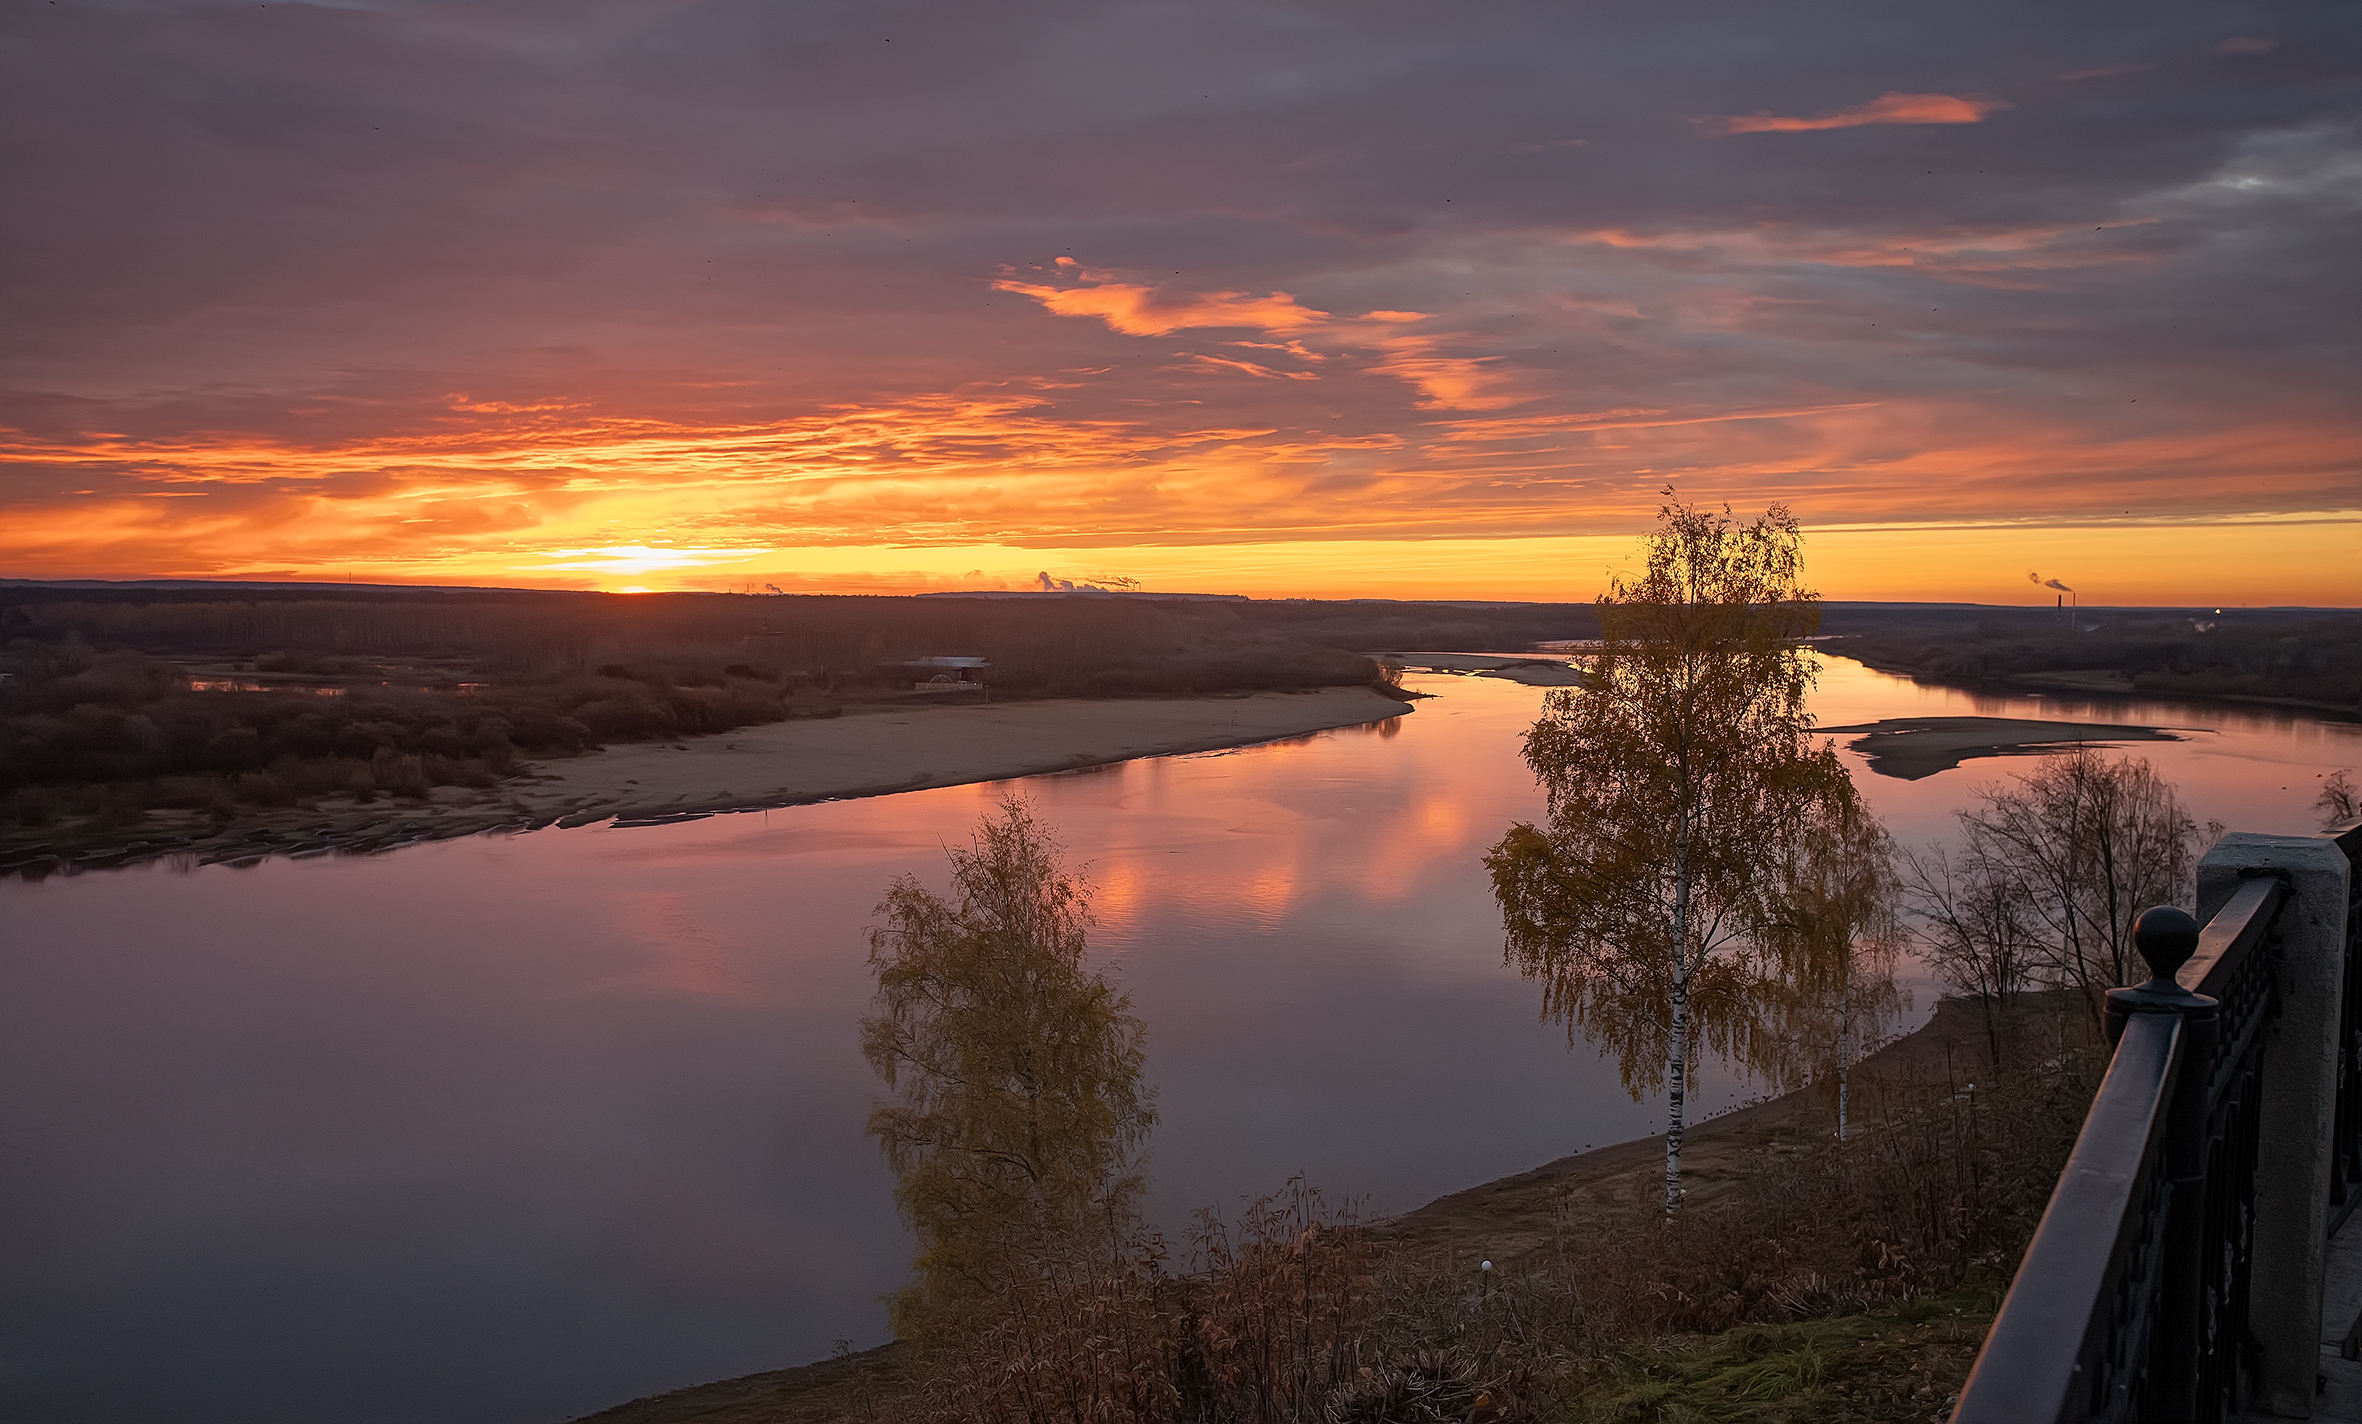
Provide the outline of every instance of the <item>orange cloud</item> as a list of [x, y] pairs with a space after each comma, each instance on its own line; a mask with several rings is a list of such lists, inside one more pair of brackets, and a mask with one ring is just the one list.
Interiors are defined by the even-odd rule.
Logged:
[[467, 392], [453, 392], [445, 398], [451, 410], [476, 414], [523, 414], [588, 408], [589, 402], [558, 400], [527, 404], [492, 401], [475, 402]]
[[1764, 111], [1750, 116], [1713, 117], [1698, 121], [1713, 132], [1725, 134], [1816, 131], [1871, 125], [1967, 124], [1981, 121], [1987, 114], [2013, 106], [1999, 100], [1942, 95], [1889, 92], [1861, 106], [1815, 117], [1776, 116]]
[[1309, 362], [1319, 363], [1328, 359], [1325, 355], [1312, 351], [1300, 339], [1283, 342], [1263, 342], [1239, 340], [1221, 343], [1230, 346], [1253, 349], [1283, 351]]
[[1245, 327], [1272, 333], [1296, 332], [1328, 322], [1330, 314], [1302, 306], [1291, 294], [1276, 291], [1261, 297], [1233, 291], [1170, 295], [1145, 284], [1105, 282], [1071, 287], [1054, 287], [1005, 279], [994, 282], [994, 288], [1034, 298], [1049, 310], [1060, 315], [1098, 317], [1115, 331], [1135, 335], [1161, 335], [1185, 328]]
[[1781, 420], [1871, 409], [1877, 402], [1855, 402], [1824, 405], [1742, 411], [1675, 417], [1663, 409], [1627, 408], [1563, 414], [1432, 422], [1436, 441], [1447, 443], [1490, 443], [1581, 431], [1637, 430], [1761, 420]]
[[[1331, 335], [1351, 339], [1386, 327], [1431, 319], [1429, 313], [1405, 310], [1374, 310], [1352, 318], [1334, 318], [1331, 313], [1305, 306], [1289, 293], [1277, 290], [1261, 297], [1236, 291], [1173, 294], [1155, 285], [1115, 281], [1115, 272], [1082, 267], [1075, 259], [1061, 256], [1053, 261], [1057, 274], [1079, 279], [1079, 286], [1053, 286], [1006, 278], [993, 282], [994, 289], [1031, 297], [1055, 314], [1101, 318], [1112, 330], [1133, 335], [1163, 335], [1186, 328], [1250, 328], [1275, 336], [1325, 329]], [[1307, 360], [1323, 359], [1294, 340], [1267, 349], [1285, 349]]]
[[1378, 343], [1387, 354], [1370, 369], [1403, 380], [1421, 392], [1420, 409], [1490, 409], [1519, 404], [1535, 397], [1510, 389], [1517, 373], [1503, 367], [1500, 358], [1452, 356], [1439, 353], [1441, 338], [1424, 336], [1389, 338]]
[[1265, 379], [1283, 379], [1308, 381], [1321, 379], [1315, 372], [1282, 372], [1250, 362], [1206, 354], [1179, 352], [1175, 354], [1191, 364], [1171, 369], [1218, 373], [1227, 370]]

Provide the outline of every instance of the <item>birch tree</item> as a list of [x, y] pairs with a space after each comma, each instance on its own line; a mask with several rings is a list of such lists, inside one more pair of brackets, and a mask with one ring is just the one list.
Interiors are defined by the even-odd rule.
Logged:
[[877, 1013], [862, 1022], [864, 1052], [892, 1095], [871, 1112], [868, 1125], [898, 1178], [895, 1204], [918, 1240], [917, 1282], [889, 1302], [896, 1334], [922, 1337], [960, 1319], [970, 1304], [1010, 1287], [1031, 1262], [1088, 1240], [1122, 1238], [1135, 1223], [1141, 1153], [1156, 1119], [1152, 1091], [1141, 1084], [1145, 1029], [1123, 994], [1086, 963], [1089, 888], [1063, 866], [1054, 839], [1021, 801], [1011, 800], [978, 828], [971, 847], [950, 849], [954, 891], [947, 899], [907, 875], [892, 882], [870, 937], [870, 963], [877, 980]]
[[1786, 844], [1847, 779], [1831, 748], [1812, 749], [1804, 700], [1814, 676], [1801, 640], [1818, 625], [1817, 596], [1801, 584], [1801, 535], [1792, 514], [1777, 504], [1752, 522], [1673, 501], [1662, 508], [1638, 579], [1616, 579], [1598, 601], [1602, 638], [1582, 686], [1554, 690], [1526, 739], [1525, 756], [1546, 794], [1546, 824], [1515, 824], [1486, 858], [1507, 930], [1507, 960], [1543, 986], [1543, 1013], [1615, 1050], [1629, 1092], [1664, 1090], [1667, 1116], [1664, 1204], [1668, 1216], [1678, 1210], [1688, 1095], [1697, 1048], [1748, 1051], [1759, 1028], [1764, 959], [1756, 952], [1766, 888]]

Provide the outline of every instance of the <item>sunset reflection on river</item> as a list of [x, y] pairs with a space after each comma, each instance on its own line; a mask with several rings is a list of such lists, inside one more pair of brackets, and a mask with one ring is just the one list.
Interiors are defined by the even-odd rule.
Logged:
[[[48, 1421], [550, 1421], [655, 1390], [792, 1363], [883, 1338], [881, 1294], [902, 1282], [907, 1250], [863, 1116], [874, 1090], [854, 1026], [869, 1001], [862, 932], [892, 875], [945, 882], [941, 850], [1011, 788], [1031, 797], [1099, 887], [1097, 936], [1148, 1025], [1148, 1076], [1162, 1091], [1149, 1212], [1170, 1228], [1200, 1203], [1230, 1205], [1297, 1172], [1384, 1212], [1656, 1126], [1598, 1058], [1537, 1019], [1537, 993], [1506, 969], [1480, 855], [1510, 821], [1541, 810], [1517, 747], [1542, 693], [1494, 679], [1414, 678], [1438, 695], [1406, 718], [1279, 745], [654, 828], [559, 831], [184, 876], [156, 867], [0, 888], [9, 935], [0, 953], [0, 1132], [11, 1156], [0, 1199], [0, 1418]], [[1914, 714], [2044, 717], [2213, 729], [2136, 749], [2181, 785], [2195, 815], [2243, 829], [2307, 831], [2319, 772], [2362, 763], [2358, 729], [2290, 715], [2142, 702], [1972, 698], [1829, 662], [1815, 708], [1829, 725]], [[1873, 805], [1905, 843], [1941, 833], [1967, 789], [2025, 766], [1986, 759], [1915, 782], [1857, 773]], [[1744, 1098], [1747, 1086], [1708, 1069], [1708, 1109]]]

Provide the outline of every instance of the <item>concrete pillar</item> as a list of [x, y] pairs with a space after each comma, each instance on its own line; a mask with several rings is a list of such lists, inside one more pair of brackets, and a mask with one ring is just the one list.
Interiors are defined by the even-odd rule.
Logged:
[[2276, 874], [2290, 883], [2295, 899], [2282, 909], [2282, 1012], [2263, 1049], [2251, 1325], [2264, 1350], [2257, 1402], [2282, 1418], [2311, 1418], [2319, 1363], [2325, 1234], [2335, 1112], [2350, 862], [2329, 837], [2235, 833], [2224, 836], [2202, 859], [2197, 872], [2198, 919], [2207, 922], [2247, 875]]

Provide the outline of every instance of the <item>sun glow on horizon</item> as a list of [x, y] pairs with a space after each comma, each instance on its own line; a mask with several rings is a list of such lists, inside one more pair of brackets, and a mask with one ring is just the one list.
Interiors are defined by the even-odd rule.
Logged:
[[[534, 565], [468, 559], [343, 563], [330, 568], [266, 567], [157, 575], [572, 589], [627, 594], [682, 592], [903, 595], [963, 591], [1034, 591], [1041, 575], [1078, 584], [1120, 576], [1138, 581], [1144, 593], [1204, 593], [1286, 598], [1583, 602], [1598, 596], [1612, 575], [1631, 573], [1639, 544], [1636, 531], [1563, 536], [1386, 540], [1266, 540], [1184, 545], [959, 544], [925, 545], [842, 544], [793, 548], [672, 550], [640, 544], [573, 549], [574, 559]], [[2024, 568], [2057, 569], [2087, 606], [2362, 606], [2362, 582], [2352, 551], [2362, 545], [2362, 512], [2344, 517], [2104, 526], [1806, 526], [1808, 579], [1830, 601], [2022, 604], [2050, 597], [2027, 592]], [[148, 576], [114, 569], [84, 576]]]
[[[775, 552], [768, 546], [745, 548], [706, 548], [641, 545], [551, 549], [541, 556], [551, 562], [529, 565], [511, 565], [506, 572], [528, 575], [556, 573], [627, 576], [734, 565]], [[650, 590], [635, 587], [616, 591], [634, 592]]]
[[[2362, 603], [2362, 525], [2337, 432], [2321, 427], [2223, 427], [2195, 437], [2094, 443], [2073, 431], [1980, 433], [1972, 411], [1883, 401], [1782, 408], [1461, 411], [1361, 433], [1208, 422], [1198, 412], [1070, 420], [1041, 398], [913, 400], [792, 420], [715, 425], [588, 418], [563, 430], [513, 428], [496, 412], [472, 435], [422, 434], [435, 453], [388, 438], [320, 449], [240, 439], [178, 445], [0, 435], [0, 459], [65, 467], [80, 494], [13, 512], [5, 573], [23, 577], [336, 578], [629, 590], [760, 590], [891, 593], [1030, 587], [1039, 573], [1075, 579], [1110, 570], [1169, 590], [1319, 597], [1589, 599], [1625, 556], [1668, 482], [1688, 499], [1747, 510], [1784, 497], [1815, 532], [1820, 583], [1832, 598], [2014, 603], [2022, 564], [2082, 570], [2097, 599], [2130, 603]], [[2146, 470], [2162, 464], [2237, 464], [2311, 510], [2208, 513], [2194, 484], [2161, 509]], [[1484, 375], [1442, 362], [1414, 378], [1482, 404]], [[1964, 493], [2018, 509], [2017, 518], [1932, 517]], [[1403, 349], [1384, 345], [1371, 373], [1403, 379]], [[2099, 501], [2143, 506], [2146, 518], [2086, 513]], [[1621, 474], [1572, 480], [1559, 470], [1614, 462]]]

